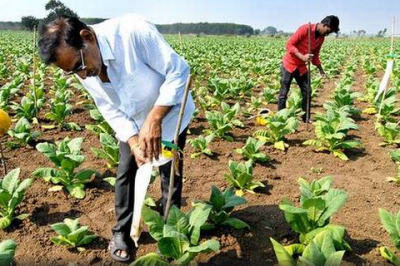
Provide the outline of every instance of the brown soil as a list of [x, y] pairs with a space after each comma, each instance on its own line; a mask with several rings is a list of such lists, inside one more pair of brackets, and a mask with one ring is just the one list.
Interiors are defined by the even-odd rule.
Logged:
[[[249, 204], [233, 212], [234, 217], [242, 219], [251, 225], [251, 229], [241, 231], [223, 228], [205, 234], [204, 238], [214, 238], [220, 241], [222, 249], [218, 253], [198, 256], [199, 265], [226, 265], [231, 264], [241, 266], [276, 265], [276, 259], [269, 240], [270, 236], [280, 242], [289, 243], [295, 242], [297, 237], [289, 228], [278, 206], [285, 197], [297, 203], [299, 199], [298, 178], [304, 176], [310, 179], [330, 175], [334, 177], [335, 186], [348, 191], [348, 200], [344, 208], [334, 216], [332, 222], [346, 227], [348, 231], [348, 240], [354, 251], [345, 255], [345, 265], [389, 265], [379, 256], [378, 247], [384, 245], [392, 247], [392, 243], [380, 223], [378, 215], [378, 208], [385, 208], [393, 212], [398, 211], [400, 202], [400, 190], [396, 185], [386, 182], [385, 177], [396, 175], [396, 166], [391, 162], [387, 153], [391, 147], [382, 148], [378, 144], [381, 140], [374, 130], [374, 116], [362, 115], [357, 120], [360, 130], [352, 133], [364, 144], [365, 149], [348, 154], [350, 159], [347, 163], [326, 153], [315, 153], [311, 147], [302, 146], [302, 142], [314, 137], [313, 126], [306, 132], [306, 126], [302, 123], [297, 132], [289, 137], [290, 148], [284, 152], [275, 150], [270, 147], [264, 147], [264, 151], [273, 160], [269, 163], [255, 166], [254, 176], [267, 186], [254, 195], [245, 194]], [[113, 188], [99, 178], [87, 185], [87, 197], [82, 200], [77, 200], [62, 192], [48, 192], [51, 185], [39, 179], [32, 185], [19, 209], [19, 213], [31, 213], [30, 217], [22, 222], [16, 221], [6, 231], [0, 231], [0, 239], [12, 238], [17, 241], [18, 246], [15, 258], [16, 265], [66, 265], [70, 262], [80, 265], [123, 265], [112, 260], [107, 252], [107, 245], [111, 235], [111, 228], [115, 222], [113, 206], [114, 198]], [[199, 199], [208, 199], [211, 185], [215, 185], [221, 188], [227, 187], [223, 175], [227, 170], [229, 159], [241, 160], [240, 156], [234, 152], [234, 148], [242, 147], [248, 137], [258, 128], [252, 121], [245, 120], [246, 129], [234, 129], [233, 135], [236, 141], [232, 143], [217, 139], [210, 145], [215, 154], [212, 158], [204, 157], [195, 160], [189, 159], [193, 149], [188, 145], [185, 151], [185, 159], [184, 210], [188, 210], [192, 201]], [[87, 247], [86, 251], [81, 252], [52, 244], [50, 237], [55, 235], [50, 225], [68, 218], [81, 217], [81, 224], [88, 225], [91, 231], [99, 235], [99, 239]], [[115, 169], [108, 170], [104, 161], [95, 158], [89, 148], [99, 146], [98, 138], [89, 132], [66, 132], [53, 129], [44, 131], [39, 141], [57, 141], [67, 136], [74, 137], [84, 137], [83, 153], [88, 157], [82, 167], [95, 169], [105, 176], [115, 176]], [[9, 169], [20, 167], [22, 171], [21, 178], [28, 178], [36, 168], [50, 166], [50, 162], [32, 147], [25, 147], [17, 149], [6, 149], [5, 154]], [[322, 104], [331, 94], [337, 79], [333, 79], [325, 83], [313, 105], [313, 112], [322, 111]], [[139, 248], [136, 253], [137, 257], [156, 250], [156, 244], [148, 234], [143, 233]], [[92, 122], [87, 111], [79, 107], [71, 118], [81, 126]], [[191, 124], [191, 134], [198, 135], [206, 124], [201, 117]], [[359, 70], [356, 74], [355, 90], [363, 92], [365, 79]], [[150, 189], [150, 194], [157, 200], [160, 196], [158, 180]], [[311, 171], [311, 167], [323, 169], [323, 173], [318, 175]], [[365, 104], [357, 103], [358, 107], [363, 108]]]

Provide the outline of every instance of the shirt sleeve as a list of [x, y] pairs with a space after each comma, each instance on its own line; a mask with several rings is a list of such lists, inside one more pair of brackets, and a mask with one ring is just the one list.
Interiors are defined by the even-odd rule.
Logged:
[[165, 80], [160, 89], [160, 93], [154, 105], [165, 106], [171, 106], [176, 105], [182, 102], [183, 95], [185, 86], [190, 73], [189, 65], [173, 50], [158, 31], [154, 25], [142, 19], [139, 23], [138, 30], [135, 31], [135, 41], [143, 52], [142, 53], [144, 63], [157, 72], [164, 76]]
[[89, 92], [93, 99], [98, 109], [108, 124], [109, 124], [116, 134], [117, 139], [123, 142], [127, 142], [130, 137], [139, 134], [139, 129], [134, 121], [128, 117], [128, 116], [112, 103], [107, 95], [103, 95], [100, 89], [99, 84], [89, 83], [79, 78], [78, 78], [84, 86]]
[[297, 47], [297, 46], [303, 39], [307, 37], [307, 29], [308, 25], [303, 25], [295, 32], [289, 40], [286, 46], [286, 48], [289, 54], [295, 55], [299, 51]]
[[139, 134], [139, 130], [134, 121], [130, 119], [127, 115], [120, 110], [109, 103], [98, 97], [95, 101], [97, 107], [104, 118], [115, 132], [117, 139], [123, 142], [128, 142], [129, 138], [135, 135]]

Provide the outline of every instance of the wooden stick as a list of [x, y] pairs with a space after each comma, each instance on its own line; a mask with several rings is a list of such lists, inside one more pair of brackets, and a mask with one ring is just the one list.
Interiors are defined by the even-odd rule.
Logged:
[[[170, 179], [169, 186], [168, 196], [165, 210], [164, 215], [164, 221], [166, 221], [170, 210], [172, 198], [172, 196], [175, 180], [175, 166], [176, 160], [179, 160], [177, 148], [172, 150], [174, 156], [173, 157], [171, 163]], [[191, 77], [189, 73], [184, 92], [183, 99], [180, 109], [177, 125], [175, 132], [174, 139], [174, 143], [177, 147], [178, 145], [179, 138], [181, 126], [184, 113], [187, 100], [189, 94], [190, 80]]]
[[395, 29], [395, 15], [393, 18], [392, 26], [392, 30], [391, 43], [390, 50], [390, 54], [393, 54], [394, 43]]
[[1, 160], [3, 165], [4, 171], [4, 175], [7, 175], [7, 168], [5, 159], [3, 151], [1, 139], [0, 140], [0, 150]]
[[37, 119], [38, 116], [38, 105], [37, 101], [38, 101], [37, 97], [37, 93], [35, 85], [36, 75], [36, 26], [34, 26], [34, 40], [33, 57], [33, 82], [32, 86], [34, 97], [35, 111], [35, 115]]
[[[308, 71], [307, 75], [308, 83], [306, 94], [307, 92], [307, 96], [306, 115], [306, 129], [308, 132], [308, 126], [310, 118], [310, 114], [311, 90], [311, 73], [310, 75], [311, 69], [311, 64], [309, 59], [308, 64]], [[308, 54], [311, 54], [311, 24], [309, 21], [308, 30]]]

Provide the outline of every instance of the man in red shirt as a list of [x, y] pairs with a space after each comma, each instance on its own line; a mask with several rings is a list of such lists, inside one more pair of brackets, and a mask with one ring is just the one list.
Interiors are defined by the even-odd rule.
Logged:
[[[308, 34], [309, 30], [309, 24], [302, 25], [290, 38], [286, 46], [287, 51], [283, 58], [282, 69], [281, 89], [279, 94], [278, 109], [280, 110], [286, 108], [286, 102], [291, 83], [294, 78], [299, 86], [303, 97], [302, 104], [302, 109], [306, 112], [307, 104], [307, 92], [308, 90], [310, 95], [309, 99], [311, 99], [311, 89], [308, 89], [309, 87], [307, 75], [307, 68], [306, 64], [309, 60], [319, 69], [320, 73], [323, 77], [326, 77], [325, 73], [322, 67], [319, 56], [320, 50], [326, 36], [333, 32], [337, 33], [339, 30], [339, 19], [335, 16], [331, 15], [326, 17], [319, 23], [311, 24], [310, 28], [311, 36], [311, 52], [308, 51], [309, 42], [309, 38]], [[311, 122], [306, 120], [306, 115], [303, 115], [303, 122]]]

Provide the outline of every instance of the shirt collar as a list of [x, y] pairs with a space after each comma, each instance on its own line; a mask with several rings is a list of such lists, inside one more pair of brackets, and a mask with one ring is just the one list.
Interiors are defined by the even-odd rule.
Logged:
[[92, 26], [96, 35], [97, 40], [100, 51], [103, 61], [105, 61], [114, 60], [115, 58], [110, 46], [110, 45], [106, 37], [107, 36], [102, 35], [100, 30], [96, 27], [94, 27]]

